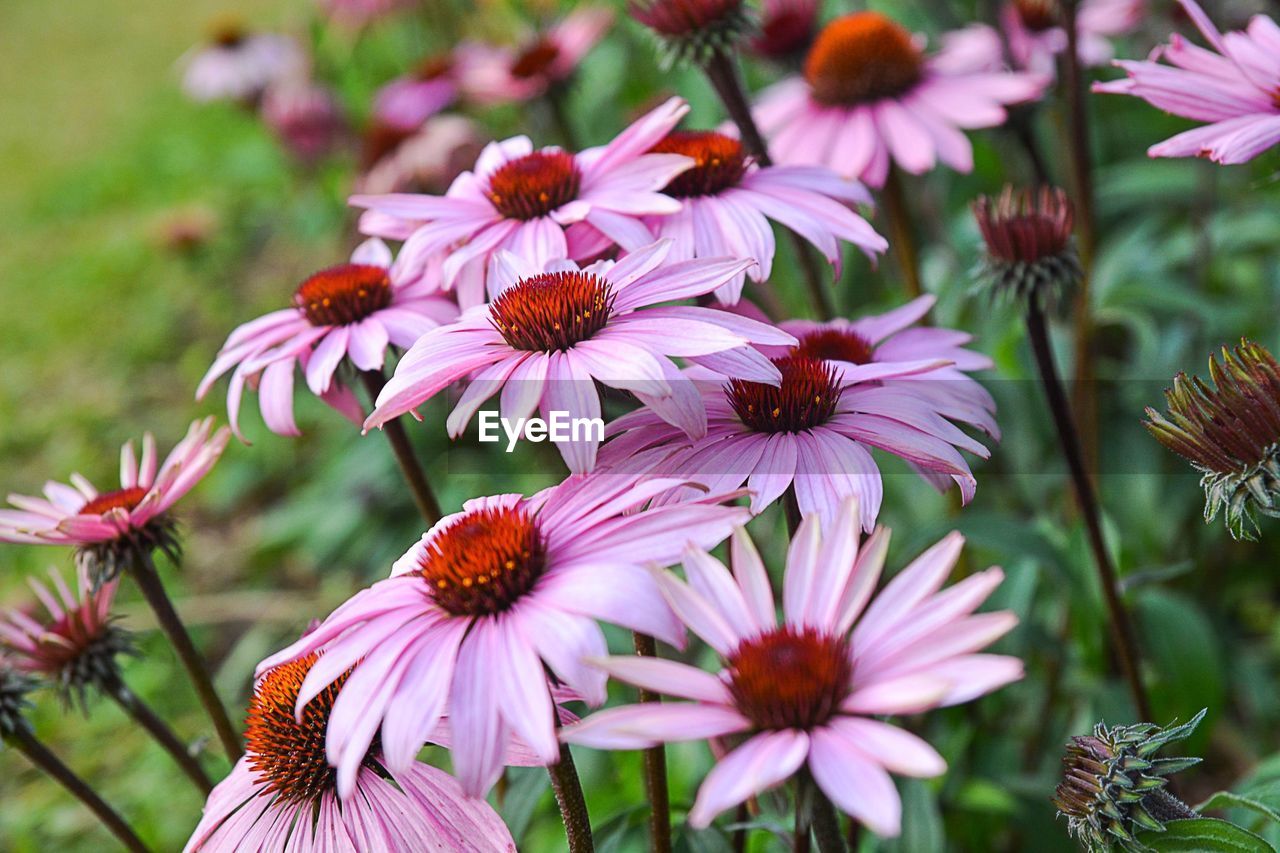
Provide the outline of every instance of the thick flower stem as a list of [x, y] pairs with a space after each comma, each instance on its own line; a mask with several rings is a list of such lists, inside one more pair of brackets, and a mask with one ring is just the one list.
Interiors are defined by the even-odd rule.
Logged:
[[[408, 438], [401, 418], [395, 418], [383, 425], [382, 429], [388, 440], [417, 507], [427, 526], [432, 527], [442, 516], [441, 507]], [[385, 384], [384, 376], [378, 371], [363, 371], [361, 375], [372, 405], [376, 405], [377, 398]]]
[[206, 664], [169, 599], [150, 553], [145, 547], [134, 544], [135, 559], [129, 563], [133, 577], [187, 673], [229, 759], [233, 764], [239, 759], [243, 751], [240, 738], [213, 686]]
[[1093, 485], [1086, 470], [1080, 442], [1067, 397], [1057, 372], [1049, 339], [1043, 308], [1033, 301], [1028, 304], [1026, 319], [1028, 335], [1082, 516], [1085, 522], [1088, 541], [1098, 573], [1108, 613], [1113, 640], [1121, 668], [1131, 690], [1140, 719], [1153, 720], [1150, 703], [1140, 675], [1136, 636], [1128, 614], [1120, 597], [1118, 579], [1103, 537], [1098, 503]]
[[120, 679], [114, 678], [103, 687], [104, 691], [136, 722], [146, 730], [159, 745], [169, 753], [186, 776], [206, 795], [212, 791], [213, 785], [198, 760], [167, 724]]
[[558, 763], [547, 767], [552, 786], [565, 828], [568, 853], [593, 853], [594, 847], [589, 815], [581, 784], [568, 745], [560, 744], [560, 758]]
[[25, 727], [21, 727], [6, 741], [25, 756], [38, 768], [61, 785], [91, 811], [127, 850], [137, 853], [147, 853], [148, 848], [117, 812], [109, 805], [83, 780], [79, 777], [48, 749]]
[[[773, 164], [766, 143], [755, 122], [733, 56], [722, 50], [714, 50], [703, 65], [704, 71], [736, 126], [748, 150], [760, 165], [767, 167]], [[796, 233], [788, 229], [814, 308], [821, 320], [833, 319], [837, 312], [826, 282], [822, 262], [816, 255], [813, 247]]]
[[918, 256], [905, 195], [900, 176], [896, 167], [891, 166], [886, 179], [883, 197], [890, 235], [889, 239], [899, 266], [908, 297], [913, 299], [923, 294], [919, 271]]
[[579, 148], [577, 137], [571, 121], [565, 100], [566, 90], [563, 84], [553, 84], [547, 89], [544, 99], [547, 104], [556, 130], [560, 137], [562, 142], [567, 149], [575, 151]]
[[[665, 746], [659, 744], [644, 751], [645, 788], [650, 804], [650, 850], [654, 853], [670, 853], [672, 846], [671, 824]], [[653, 637], [642, 633], [633, 633], [635, 651], [638, 656], [657, 658], [656, 643]], [[640, 689], [639, 702], [661, 702], [660, 696], [652, 691]]]
[[824, 793], [815, 785], [811, 785], [811, 798], [812, 828], [820, 853], [845, 853], [846, 849], [834, 807]]

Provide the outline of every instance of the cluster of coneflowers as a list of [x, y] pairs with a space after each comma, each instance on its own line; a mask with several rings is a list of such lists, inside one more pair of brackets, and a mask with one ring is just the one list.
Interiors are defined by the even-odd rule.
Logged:
[[[510, 46], [464, 42], [387, 85], [374, 100], [369, 138], [436, 157], [436, 178], [448, 170], [439, 123], [451, 104], [543, 101], [564, 145], [518, 136], [487, 144], [434, 195], [413, 180], [361, 178], [361, 242], [348, 259], [305, 278], [284, 307], [233, 330], [198, 388], [200, 398], [226, 375], [229, 429], [200, 421], [161, 463], [153, 438], [122, 450], [120, 487], [102, 492], [78, 474], [0, 512], [0, 540], [67, 547], [75, 553], [75, 589], [55, 570], [51, 588], [32, 582], [44, 611], [13, 609], [0, 622], [0, 734], [94, 810], [126, 847], [146, 849], [127, 823], [37, 739], [25, 716], [26, 695], [42, 680], [82, 706], [102, 693], [140, 722], [209, 799], [187, 850], [515, 850], [513, 838], [485, 797], [510, 765], [547, 767], [573, 853], [593, 850], [589, 805], [569, 747], [644, 751], [652, 850], [672, 849], [664, 743], [707, 740], [717, 757], [686, 818], [697, 829], [728, 813], [743, 844], [762, 791], [791, 784], [795, 849], [846, 850], [839, 812], [882, 837], [900, 833], [901, 805], [892, 776], [939, 777], [944, 757], [895, 718], [971, 701], [1022, 677], [1020, 660], [984, 651], [1017, 625], [1012, 612], [977, 612], [1004, 578], [996, 567], [948, 584], [964, 541], [951, 533], [882, 582], [890, 531], [878, 525], [883, 489], [874, 449], [905, 460], [931, 484], [970, 500], [977, 483], [967, 460], [999, 438], [991, 395], [969, 374], [992, 367], [963, 332], [927, 324], [933, 297], [919, 295], [904, 182], [938, 165], [971, 171], [970, 129], [998, 126], [1042, 97], [1060, 63], [1068, 100], [1080, 93], [1080, 67], [1110, 58], [1109, 41], [1142, 19], [1141, 0], [1014, 0], [1000, 7], [999, 30], [975, 25], [943, 37], [938, 51], [886, 15], [862, 11], [819, 22], [816, 2], [765, 2], [758, 11], [733, 0], [634, 0], [629, 13], [660, 40], [663, 59], [701, 67], [732, 121], [720, 128], [682, 126], [690, 107], [675, 96], [594, 148], [573, 147], [562, 96], [578, 62], [611, 25], [611, 14], [587, 8]], [[173, 505], [207, 473], [235, 434], [247, 388], [272, 433], [297, 435], [293, 403], [299, 374], [308, 390], [365, 431], [384, 431], [427, 529], [380, 581], [361, 591], [258, 666], [241, 738], [163, 585], [155, 558], [181, 562]], [[1116, 649], [1140, 719], [1150, 720], [1139, 652], [1103, 533], [1082, 436], [1048, 344], [1048, 322], [1072, 303], [1088, 276], [1089, 182], [1078, 172], [1073, 190], [1011, 188], [973, 204], [986, 249], [982, 285], [1021, 310], [1097, 567]], [[1221, 510], [1236, 536], [1250, 532], [1254, 512], [1280, 516], [1280, 364], [1248, 341], [1210, 365], [1214, 386], [1180, 376], [1150, 430], [1204, 473], [1208, 519]], [[1104, 87], [1213, 124], [1154, 147], [1151, 154], [1244, 160], [1280, 140], [1280, 28], [1259, 16], [1246, 33], [1219, 34], [1193, 0], [1182, 2], [1215, 53], [1179, 39]], [[603, 418], [603, 393], [634, 404], [598, 435], [560, 443], [564, 481], [533, 495], [493, 494], [445, 514], [410, 440], [409, 429], [442, 429], [456, 439], [491, 399], [508, 420], [561, 411], [573, 418]], [[1104, 725], [1072, 741], [1055, 803], [1088, 849], [1143, 848], [1135, 835], [1196, 814], [1165, 790], [1168, 776], [1195, 763], [1154, 754], [1196, 726]], [[110, 611], [120, 583], [137, 584], [181, 661], [234, 769], [212, 789], [199, 757], [126, 685], [124, 659], [134, 648]], [[261, 105], [266, 116], [307, 60], [282, 38], [226, 30], [185, 69], [191, 94]], [[830, 291], [847, 243], [873, 259], [893, 248], [907, 295], [885, 314], [835, 317]], [[775, 229], [792, 239], [816, 317], [784, 319], [774, 283]], [[767, 568], [745, 527], [773, 504], [783, 505], [790, 538], [784, 567]], [[799, 68], [752, 100], [740, 82], [739, 49]], [[276, 108], [302, 136], [321, 132], [336, 103], [327, 96]], [[330, 0], [331, 12], [350, 22], [397, 11], [399, 2]], [[425, 402], [450, 390], [457, 400], [445, 423], [406, 424]], [[609, 656], [602, 624], [633, 631], [637, 655]], [[638, 689], [641, 702], [603, 709], [609, 678]], [[862, 216], [878, 197], [889, 209], [890, 241]], [[710, 650], [711, 669], [690, 664], [690, 638]], [[449, 751], [452, 775], [427, 762], [425, 748]]]

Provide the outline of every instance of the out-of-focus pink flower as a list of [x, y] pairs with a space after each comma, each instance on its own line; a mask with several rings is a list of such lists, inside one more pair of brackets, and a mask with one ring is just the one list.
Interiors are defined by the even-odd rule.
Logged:
[[319, 0], [320, 5], [335, 23], [352, 28], [358, 28], [407, 8], [414, 6], [417, 0]]
[[305, 74], [307, 62], [301, 47], [291, 38], [276, 34], [247, 32], [235, 22], [222, 22], [215, 27], [209, 44], [191, 51], [180, 61], [183, 67], [182, 86], [187, 95], [197, 101], [230, 100], [253, 104], [273, 82]]
[[382, 371], [388, 345], [407, 348], [424, 332], [456, 317], [457, 309], [427, 277], [405, 275], [382, 240], [369, 239], [353, 252], [350, 262], [317, 272], [299, 285], [290, 308], [274, 311], [233, 330], [198, 387], [196, 398], [201, 399], [217, 379], [233, 368], [227, 399], [229, 421], [236, 436], [244, 441], [238, 422], [240, 403], [246, 383], [258, 390], [260, 410], [267, 427], [277, 435], [299, 435], [293, 412], [294, 369], [301, 368], [312, 392], [355, 423], [362, 424], [365, 412], [352, 390], [335, 376], [339, 367], [347, 359], [360, 371]]
[[253, 850], [262, 853], [362, 850], [468, 850], [480, 853], [515, 853], [515, 844], [502, 820], [484, 800], [464, 795], [456, 780], [441, 770], [412, 758], [393, 769], [384, 762], [376, 745], [366, 744], [354, 767], [350, 798], [340, 803], [336, 794], [336, 773], [326, 759], [325, 736], [336, 701], [350, 673], [343, 671], [301, 703], [298, 692], [323, 656], [314, 653], [261, 674], [247, 716], [246, 753], [209, 796], [201, 819], [185, 848], [185, 853]]
[[1116, 61], [1129, 75], [1121, 80], [1094, 84], [1093, 91], [1137, 96], [1165, 111], [1209, 124], [1180, 134], [1148, 149], [1149, 157], [1205, 157], [1221, 164], [1245, 163], [1280, 142], [1280, 28], [1272, 18], [1256, 14], [1246, 30], [1221, 34], [1195, 0], [1178, 0], [1214, 50], [1197, 47], [1174, 33], [1168, 45], [1157, 49], [1147, 61]]
[[347, 125], [342, 109], [332, 91], [327, 87], [305, 79], [289, 78], [274, 83], [267, 88], [263, 97], [260, 110], [264, 122], [293, 156], [305, 163], [313, 163], [336, 149], [342, 141]]
[[746, 509], [721, 505], [733, 495], [704, 493], [688, 504], [643, 508], [655, 493], [669, 489], [674, 481], [611, 476], [576, 476], [531, 498], [508, 494], [470, 500], [460, 513], [446, 516], [394, 565], [392, 576], [363, 591], [335, 610], [319, 628], [260, 665], [260, 672], [324, 649], [297, 696], [299, 710], [352, 667], [334, 705], [326, 740], [328, 759], [337, 769], [337, 789], [344, 801], [354, 793], [362, 762], [379, 730], [386, 767], [395, 773], [410, 766], [446, 711], [452, 728], [454, 766], [465, 792], [481, 797], [499, 777], [509, 733], [514, 733], [548, 765], [560, 759], [547, 671], [594, 706], [605, 700], [605, 676], [582, 661], [607, 651], [597, 618], [683, 646], [683, 629], [660, 594], [648, 566], [672, 564], [688, 542], [707, 549], [724, 540], [746, 516]]
[[373, 106], [373, 120], [379, 124], [405, 131], [415, 131], [429, 118], [452, 104], [457, 97], [456, 62], [451, 53], [428, 58], [410, 73], [389, 82], [376, 93]]
[[875, 596], [888, 544], [888, 531], [881, 529], [859, 544], [856, 501], [848, 498], [825, 526], [811, 515], [799, 526], [788, 553], [782, 598], [783, 619], [779, 625], [768, 574], [750, 539], [739, 529], [731, 542], [732, 572], [700, 548], [687, 548], [683, 562], [688, 584], [669, 572], [656, 572], [663, 594], [685, 625], [716, 651], [724, 665], [717, 675], [671, 660], [630, 656], [598, 659], [592, 662], [617, 679], [681, 700], [619, 707], [599, 712], [561, 731], [564, 741], [602, 749], [641, 749], [661, 743], [743, 736], [745, 740], [717, 763], [702, 784], [688, 821], [703, 828], [718, 814], [806, 769], [835, 805], [883, 837], [900, 834], [901, 803], [890, 774], [928, 778], [944, 774], [946, 762], [926, 741], [875, 717], [916, 713], [970, 701], [1022, 677], [1022, 662], [1012, 657], [977, 653], [1016, 626], [1018, 618], [1008, 611], [973, 614], [1004, 578], [998, 567], [978, 573], [947, 589], [942, 588], [963, 546], [963, 537], [953, 533], [919, 556]]
[[923, 173], [940, 161], [961, 173], [972, 171], [972, 145], [961, 130], [999, 125], [1006, 119], [1005, 105], [1039, 98], [1048, 80], [1042, 75], [990, 71], [981, 63], [969, 66], [970, 55], [949, 56], [947, 42], [937, 56], [925, 57], [918, 39], [891, 19], [876, 12], [859, 12], [834, 19], [819, 34], [807, 55], [803, 75], [782, 80], [761, 94], [754, 112], [776, 162], [793, 165], [826, 165], [842, 175], [858, 178], [876, 188], [884, 184], [892, 160], [909, 173]]
[[730, 306], [740, 299], [745, 277], [765, 282], [771, 274], [775, 245], [770, 219], [779, 221], [817, 247], [840, 274], [841, 240], [852, 243], [873, 259], [887, 248], [887, 241], [847, 205], [872, 203], [864, 186], [841, 177], [825, 167], [780, 166], [760, 167], [750, 159], [737, 139], [713, 131], [673, 131], [651, 150], [691, 157], [696, 166], [675, 177], [662, 191], [682, 202], [682, 209], [672, 215], [649, 218], [647, 223], [657, 236], [675, 241], [667, 261], [728, 256], [753, 259], [757, 264], [716, 290], [716, 300]]
[[[1055, 73], [1057, 56], [1067, 48], [1067, 33], [1061, 25], [1060, 11], [1056, 0], [1010, 0], [1000, 11], [1000, 23], [1006, 37], [1011, 58], [1017, 68], [1050, 75]], [[1082, 0], [1077, 11], [1079, 38], [1078, 54], [1084, 64], [1094, 66], [1110, 61], [1114, 53], [1110, 39], [1131, 32], [1139, 25], [1146, 10], [1146, 0]]]
[[447, 251], [442, 267], [444, 287], [458, 287], [460, 304], [467, 309], [483, 299], [484, 279], [490, 257], [499, 249], [508, 249], [536, 268], [563, 258], [587, 259], [616, 244], [630, 252], [654, 240], [642, 217], [678, 212], [681, 203], [660, 192], [676, 175], [694, 165], [691, 159], [676, 154], [646, 154], [688, 112], [688, 104], [674, 97], [629, 126], [609, 144], [574, 154], [552, 146], [535, 150], [529, 138], [520, 136], [487, 145], [472, 170], [459, 176], [444, 196], [400, 194], [352, 196], [351, 203], [368, 209], [360, 221], [364, 232], [406, 241], [399, 258], [406, 270], [420, 271]]
[[125, 444], [121, 452], [120, 489], [100, 492], [80, 474], [71, 475], [71, 485], [50, 481], [45, 484], [42, 498], [10, 494], [7, 499], [17, 510], [0, 510], [0, 541], [77, 546], [80, 558], [90, 558], [88, 566], [95, 583], [112, 579], [120, 567], [118, 560], [102, 563], [118, 549], [157, 547], [172, 551], [177, 548], [167, 511], [209, 472], [226, 446], [230, 435], [226, 427], [215, 430], [212, 417], [193, 423], [186, 435], [162, 462], [158, 462], [155, 439], [149, 432], [143, 437], [141, 458], [137, 456], [132, 442]]
[[428, 118], [417, 131], [405, 132], [386, 126], [374, 126], [366, 134], [364, 156], [366, 170], [357, 182], [356, 191], [361, 194], [404, 193], [444, 193], [457, 176], [474, 163], [486, 140], [476, 123], [462, 116], [447, 114]]
[[[569, 260], [538, 268], [509, 252], [499, 252], [489, 277], [491, 302], [471, 309], [454, 322], [427, 333], [405, 354], [365, 425], [371, 428], [406, 413], [461, 378], [471, 376], [471, 381], [448, 420], [448, 432], [456, 438], [487, 399], [501, 391], [502, 416], [513, 422], [539, 409], [542, 413], [565, 412], [572, 419], [601, 417], [601, 406], [595, 382], [634, 394], [665, 422], [694, 438], [705, 435], [707, 421], [700, 396], [670, 358], [679, 357], [720, 370], [733, 377], [777, 384], [778, 370], [751, 345], [788, 345], [796, 340], [771, 326], [719, 310], [695, 306], [654, 306], [711, 293], [742, 273], [753, 261], [724, 258], [690, 260], [664, 265], [673, 243], [665, 240], [639, 250], [616, 262], [600, 261], [582, 269]], [[589, 432], [583, 439], [556, 443], [572, 472], [585, 473], [594, 467], [599, 436]]]
[[613, 21], [613, 11], [600, 7], [584, 6], [575, 10], [544, 32], [529, 36], [520, 47], [492, 45], [474, 42], [460, 45], [456, 53], [458, 82], [465, 96], [479, 105], [526, 101], [545, 93], [549, 87], [565, 82], [573, 73], [586, 55], [606, 33]]
[[759, 31], [746, 42], [748, 49], [757, 54], [772, 59], [785, 59], [801, 56], [809, 49], [817, 30], [819, 5], [818, 0], [763, 0], [759, 13]]

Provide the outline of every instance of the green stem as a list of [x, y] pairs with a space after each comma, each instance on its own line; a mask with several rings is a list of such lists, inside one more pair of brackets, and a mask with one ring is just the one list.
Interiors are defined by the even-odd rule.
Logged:
[[[443, 516], [439, 502], [413, 449], [403, 425], [403, 416], [388, 421], [381, 427], [392, 448], [394, 455], [419, 511], [427, 526], [431, 527]], [[372, 405], [376, 407], [376, 400], [385, 384], [385, 376], [379, 371], [362, 371], [361, 375]]]
[[[644, 750], [645, 789], [650, 803], [650, 850], [654, 853], [671, 853], [672, 847], [671, 823], [665, 745], [658, 744]], [[656, 643], [653, 637], [642, 633], [633, 633], [635, 653], [643, 657], [657, 658]], [[643, 703], [661, 702], [660, 695], [642, 688], [639, 692], [639, 701]]]
[[569, 853], [593, 853], [594, 849], [589, 815], [580, 781], [568, 745], [562, 743], [560, 747], [560, 761], [547, 767], [555, 797], [565, 829]]
[[183, 772], [205, 796], [212, 791], [213, 785], [197, 758], [169, 726], [119, 678], [112, 678], [103, 688], [105, 693], [115, 700], [126, 713], [149, 733], [152, 737], [175, 761]]
[[890, 235], [889, 240], [899, 267], [908, 296], [913, 299], [923, 294], [920, 276], [917, 250], [902, 182], [896, 166], [891, 166], [885, 184], [883, 197]]

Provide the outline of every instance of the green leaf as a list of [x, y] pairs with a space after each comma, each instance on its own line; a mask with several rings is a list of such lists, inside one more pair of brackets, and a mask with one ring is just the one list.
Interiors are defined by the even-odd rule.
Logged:
[[1225, 821], [1208, 818], [1171, 821], [1166, 825], [1164, 833], [1146, 832], [1138, 835], [1138, 840], [1154, 853], [1275, 853], [1275, 849], [1260, 836]]
[[[1227, 791], [1221, 791], [1214, 794], [1204, 802], [1196, 807], [1196, 811], [1202, 811], [1210, 809], [1221, 809], [1237, 807], [1249, 809], [1258, 813], [1277, 823], [1280, 823], [1280, 811], [1274, 808], [1258, 799]], [[1274, 794], [1278, 786], [1273, 786], [1270, 792]]]

